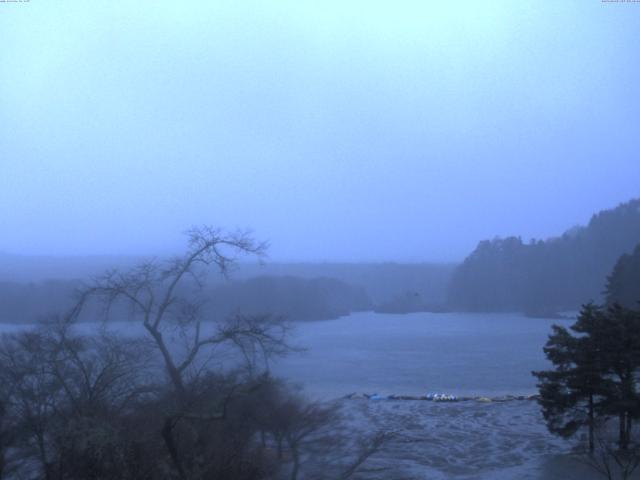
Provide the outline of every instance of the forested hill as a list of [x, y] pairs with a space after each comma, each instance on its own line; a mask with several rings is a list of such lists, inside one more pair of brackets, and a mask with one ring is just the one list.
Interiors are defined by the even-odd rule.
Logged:
[[477, 311], [522, 311], [534, 314], [542, 314], [565, 309], [577, 309], [579, 305], [590, 300], [600, 301], [605, 288], [606, 280], [620, 256], [631, 252], [640, 242], [640, 199], [634, 199], [615, 208], [595, 214], [586, 227], [576, 227], [569, 230], [560, 237], [525, 243], [518, 237], [482, 241], [455, 271], [450, 284], [448, 295], [449, 304], [454, 308]]
[[640, 300], [640, 243], [633, 252], [634, 253], [622, 255], [617, 262], [607, 280], [606, 297], [606, 302], [608, 305], [619, 304], [629, 309], [638, 309]]
[[[310, 278], [263, 276], [245, 280], [211, 285], [197, 295], [202, 295], [204, 316], [208, 319], [220, 320], [237, 313], [249, 315], [264, 314], [283, 316], [292, 321], [332, 319], [358, 311], [372, 310], [371, 301], [364, 288], [353, 286], [339, 280], [328, 278]], [[64, 314], [73, 306], [74, 292], [81, 282], [72, 280], [50, 280], [45, 282], [27, 284], [0, 281], [0, 323], [30, 323], [55, 314]], [[101, 320], [104, 316], [104, 310], [93, 304], [87, 304], [80, 321]], [[115, 304], [111, 310], [111, 319], [131, 319], [131, 312], [122, 304]]]
[[[236, 281], [247, 280], [257, 277], [295, 277], [303, 279], [332, 278], [353, 286], [363, 287], [373, 303], [379, 305], [397, 301], [410, 295], [429, 305], [441, 305], [445, 303], [447, 290], [455, 264], [424, 263], [402, 263], [384, 262], [372, 263], [302, 262], [290, 263], [269, 261], [264, 264], [247, 262], [238, 262], [231, 274], [231, 280]], [[58, 283], [91, 278], [113, 268], [125, 271], [142, 261], [154, 259], [162, 261], [163, 257], [125, 256], [50, 257], [46, 256], [25, 256], [0, 253], [0, 310], [2, 310], [3, 289], [8, 288], [19, 288], [18, 284], [10, 287], [2, 283], [36, 284], [43, 287], [45, 297], [49, 294], [45, 292]], [[213, 285], [226, 283], [225, 279], [214, 270], [208, 280]]]

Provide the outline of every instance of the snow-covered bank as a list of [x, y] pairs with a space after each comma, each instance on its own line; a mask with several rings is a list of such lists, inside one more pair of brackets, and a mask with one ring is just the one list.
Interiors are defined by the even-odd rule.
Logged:
[[589, 467], [579, 461], [579, 456], [571, 452], [576, 445], [548, 434], [536, 401], [490, 402], [464, 402], [450, 403], [413, 400], [393, 401], [343, 400], [342, 405], [344, 414], [354, 431], [385, 431], [395, 433], [379, 452], [370, 458], [356, 478], [363, 480], [392, 480], [485, 479], [587, 480], [599, 478]]

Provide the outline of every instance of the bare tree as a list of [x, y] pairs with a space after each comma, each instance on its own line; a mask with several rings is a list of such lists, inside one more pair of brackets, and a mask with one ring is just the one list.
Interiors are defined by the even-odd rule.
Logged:
[[[212, 269], [227, 278], [239, 255], [265, 256], [266, 244], [257, 242], [246, 232], [226, 233], [210, 227], [192, 228], [188, 233], [188, 248], [184, 255], [165, 261], [145, 261], [125, 272], [112, 270], [97, 278], [79, 291], [77, 304], [71, 313], [70, 318], [77, 317], [86, 303], [96, 298], [103, 301], [108, 316], [112, 306], [119, 302], [127, 305], [134, 317], [139, 318], [162, 357], [165, 369], [177, 393], [184, 395], [187, 372], [197, 365], [197, 359], [203, 351], [222, 344], [230, 344], [239, 347], [246, 359], [255, 363], [258, 351], [264, 359], [275, 354], [282, 354], [288, 350], [285, 340], [287, 329], [285, 322], [267, 315], [249, 317], [240, 315], [223, 321], [217, 321], [213, 332], [203, 333], [203, 307], [206, 302], [201, 295], [208, 276]], [[165, 334], [169, 328], [179, 331], [185, 348], [180, 352], [166, 341]]]
[[78, 480], [90, 478], [105, 480], [180, 479], [256, 480], [271, 478], [277, 467], [276, 459], [260, 456], [263, 449], [257, 441], [259, 426], [251, 414], [261, 402], [263, 391], [272, 380], [268, 376], [248, 378], [242, 373], [205, 372], [189, 381], [179, 403], [172, 384], [153, 373], [156, 359], [148, 359], [149, 342], [103, 333], [81, 336], [71, 323], [42, 325], [39, 329], [3, 336], [0, 345], [0, 478], [32, 478]]
[[259, 404], [251, 410], [263, 432], [262, 443], [267, 446], [267, 436], [273, 440], [276, 454], [282, 472], [290, 480], [295, 480], [299, 478], [334, 479], [346, 480], [353, 477], [370, 456], [377, 452], [392, 435], [387, 432], [377, 432], [371, 435], [356, 433], [346, 425], [341, 409], [344, 405], [340, 402], [310, 402], [284, 382], [275, 380], [263, 385]]
[[[250, 316], [236, 315], [226, 319], [207, 318], [204, 286], [211, 271], [227, 276], [239, 255], [264, 256], [265, 247], [245, 233], [226, 234], [208, 227], [190, 230], [186, 254], [166, 261], [150, 260], [125, 271], [112, 270], [80, 288], [75, 308], [60, 322], [52, 323], [39, 330], [8, 336], [0, 345], [0, 475], [14, 467], [10, 452], [18, 452], [22, 478], [69, 479], [100, 478], [104, 480], [157, 478], [174, 479], [262, 480], [268, 478], [351, 478], [367, 458], [381, 446], [385, 436], [357, 437], [343, 424], [336, 405], [308, 402], [268, 373], [269, 359], [292, 350], [285, 340], [289, 329], [282, 319], [267, 315]], [[112, 335], [107, 329], [92, 336], [78, 336], [75, 323], [96, 301], [103, 306], [106, 320], [126, 306], [129, 316], [144, 328], [144, 338], [129, 339]], [[212, 360], [220, 359], [219, 351], [235, 353], [235, 368], [212, 368]], [[266, 443], [267, 435], [278, 444], [277, 456]], [[158, 366], [167, 376], [158, 375]]]
[[615, 434], [612, 434], [610, 426], [608, 422], [601, 422], [596, 427], [594, 436], [595, 440], [595, 449], [584, 456], [582, 461], [598, 473], [609, 480], [619, 479], [624, 480], [630, 479], [640, 465], [640, 446], [635, 442], [630, 441], [626, 448], [621, 448], [619, 443], [615, 438]]
[[[244, 394], [247, 382], [238, 382], [237, 388], [226, 389], [222, 392], [209, 392], [203, 396], [198, 394], [199, 377], [211, 373], [205, 366], [217, 348], [225, 345], [235, 348], [245, 362], [247, 371], [252, 377], [257, 373], [259, 363], [267, 370], [269, 357], [286, 353], [289, 349], [286, 340], [288, 329], [284, 320], [267, 315], [249, 316], [236, 315], [226, 319], [206, 319], [204, 287], [212, 271], [227, 277], [241, 254], [262, 258], [265, 254], [267, 244], [256, 242], [247, 232], [225, 233], [209, 226], [188, 230], [188, 247], [183, 255], [164, 261], [145, 261], [124, 272], [112, 270], [97, 278], [78, 292], [78, 302], [69, 316], [70, 321], [77, 318], [87, 303], [97, 299], [104, 305], [107, 319], [114, 307], [126, 305], [132, 317], [139, 320], [161, 357], [167, 375], [173, 387], [175, 402], [167, 397], [161, 434], [174, 467], [180, 478], [196, 478], [194, 458], [206, 456], [211, 451], [205, 440], [207, 433], [201, 428], [203, 423], [225, 419], [229, 402], [236, 396]], [[184, 435], [197, 438], [189, 452], [182, 448], [176, 438], [178, 429]], [[177, 348], [167, 336], [167, 332], [177, 333], [183, 348]], [[208, 384], [219, 385], [218, 381]]]
[[102, 472], [101, 478], [111, 478], [106, 469], [117, 465], [128, 445], [118, 421], [131, 411], [134, 405], [149, 390], [144, 386], [146, 354], [138, 341], [100, 335], [83, 337], [71, 332], [67, 323], [49, 324], [35, 330], [4, 337], [0, 345], [0, 381], [3, 393], [3, 427], [10, 427], [3, 434], [4, 451], [12, 455], [11, 463], [5, 463], [4, 468], [12, 467], [16, 478], [84, 478], [87, 471]]

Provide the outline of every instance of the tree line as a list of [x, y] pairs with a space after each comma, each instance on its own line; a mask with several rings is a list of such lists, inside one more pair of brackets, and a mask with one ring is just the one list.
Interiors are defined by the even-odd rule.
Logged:
[[640, 199], [634, 199], [611, 210], [605, 210], [593, 216], [587, 226], [573, 228], [560, 237], [547, 240], [532, 240], [526, 243], [518, 237], [482, 241], [455, 271], [449, 287], [448, 300], [453, 308], [475, 311], [520, 311], [541, 315], [564, 310], [573, 310], [578, 305], [590, 300], [597, 302], [601, 300], [605, 279], [620, 256], [631, 251], [640, 241]]
[[[271, 315], [233, 315], [221, 321], [206, 322], [203, 292], [211, 268], [226, 276], [239, 255], [263, 255], [265, 247], [243, 232], [230, 234], [209, 228], [191, 230], [186, 254], [166, 261], [146, 261], [124, 271], [112, 270], [82, 285], [69, 313], [43, 324], [39, 328], [3, 336], [0, 346], [0, 479], [210, 479], [249, 480], [286, 478], [293, 480], [305, 475], [315, 478], [348, 479], [381, 446], [387, 435], [383, 432], [360, 439], [345, 430], [337, 405], [307, 401], [296, 389], [269, 375], [269, 361], [296, 349], [288, 343], [288, 323]], [[91, 335], [80, 334], [77, 323], [85, 308], [101, 304], [106, 319], [126, 307], [130, 321], [142, 325], [145, 336], [116, 335], [106, 328]], [[233, 352], [233, 364], [223, 368], [221, 361]]]
[[[203, 313], [209, 318], [223, 319], [233, 314], [240, 313], [248, 315], [258, 314], [266, 311], [295, 320], [322, 320], [338, 318], [356, 311], [363, 311], [372, 309], [372, 302], [363, 288], [353, 286], [332, 278], [303, 278], [288, 276], [261, 276], [242, 280], [236, 280], [209, 285], [203, 293], [207, 299]], [[65, 311], [73, 305], [73, 293], [83, 282], [68, 280], [49, 280], [44, 282], [24, 284], [12, 282], [0, 282], [0, 321], [14, 323], [33, 323], [55, 312]], [[95, 321], [100, 318], [100, 311], [90, 304], [84, 310], [80, 321]], [[113, 316], [127, 317], [127, 310], [120, 305], [113, 305]], [[192, 285], [186, 285], [182, 287], [191, 289]]]
[[[543, 351], [553, 366], [551, 370], [532, 372], [538, 378], [539, 400], [549, 432], [569, 438], [586, 429], [588, 441], [588, 463], [609, 478], [614, 478], [614, 471], [619, 472], [622, 478], [629, 478], [640, 464], [640, 442], [633, 426], [640, 418], [640, 393], [638, 389], [640, 377], [640, 244], [631, 255], [622, 255], [607, 280], [606, 305], [584, 304], [575, 323], [568, 328], [555, 325]], [[617, 435], [610, 435], [613, 429]]]

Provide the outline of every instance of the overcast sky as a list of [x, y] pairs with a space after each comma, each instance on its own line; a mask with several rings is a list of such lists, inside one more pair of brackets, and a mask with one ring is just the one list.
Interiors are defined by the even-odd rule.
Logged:
[[266, 2], [170, 1], [31, 1], [27, 3], [0, 3], [0, 251], [25, 254], [154, 254], [180, 250], [183, 231], [194, 224], [249, 228], [271, 243], [270, 255], [273, 260], [345, 260], [448, 261], [462, 259], [481, 239], [510, 234], [540, 238], [559, 234], [573, 225], [587, 222], [592, 213], [640, 195], [640, 4], [584, 0], [555, 2], [373, 1]]

